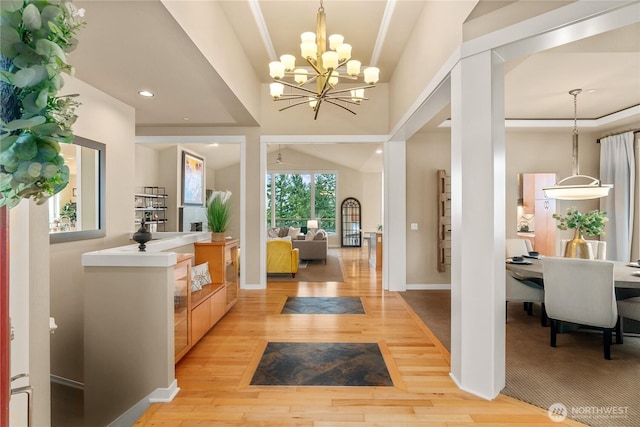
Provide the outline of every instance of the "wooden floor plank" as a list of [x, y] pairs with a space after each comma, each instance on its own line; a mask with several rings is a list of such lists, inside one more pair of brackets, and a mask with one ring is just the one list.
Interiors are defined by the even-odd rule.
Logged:
[[[490, 402], [458, 389], [450, 377], [450, 355], [428, 328], [397, 293], [382, 290], [380, 273], [370, 268], [364, 252], [356, 249], [331, 250], [340, 255], [346, 279], [345, 283], [279, 282], [269, 281], [267, 290], [240, 290], [238, 304], [176, 365], [176, 376], [181, 390], [171, 403], [154, 404], [137, 422], [136, 426], [194, 427], [209, 426], [279, 427], [296, 426], [312, 427], [417, 426], [441, 427], [536, 426], [581, 425], [570, 420], [560, 423], [551, 422], [544, 410], [502, 395]], [[339, 342], [378, 343], [394, 383], [394, 387], [345, 387], [251, 386], [250, 381], [268, 342]], [[365, 311], [365, 315], [280, 314], [287, 296], [360, 297]]]

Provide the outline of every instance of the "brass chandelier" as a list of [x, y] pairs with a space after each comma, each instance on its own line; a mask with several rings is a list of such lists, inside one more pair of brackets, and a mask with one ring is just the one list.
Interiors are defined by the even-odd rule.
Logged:
[[[373, 88], [379, 79], [379, 69], [375, 67], [366, 67], [362, 74], [365, 85], [341, 89], [335, 89], [341, 79], [345, 79], [357, 81], [360, 75], [361, 61], [351, 59], [351, 45], [344, 42], [344, 36], [337, 34], [329, 35], [329, 50], [327, 50], [326, 25], [326, 16], [324, 12], [323, 1], [321, 0], [317, 15], [316, 33], [306, 32], [301, 34], [301, 56], [311, 68], [311, 76], [307, 69], [295, 67], [295, 55], [286, 54], [281, 56], [279, 61], [269, 62], [270, 77], [275, 81], [270, 84], [270, 93], [274, 101], [290, 101], [288, 105], [278, 111], [282, 111], [299, 105], [308, 104], [314, 112], [314, 120], [318, 118], [318, 113], [323, 102], [337, 106], [355, 115], [348, 105], [358, 105], [364, 100], [369, 100], [364, 95], [365, 89]], [[316, 85], [315, 91], [305, 86], [315, 81]], [[291, 89], [290, 93], [284, 93], [285, 85]], [[346, 73], [337, 71], [342, 67], [346, 67]], [[284, 81], [285, 77], [293, 78], [293, 82]]]

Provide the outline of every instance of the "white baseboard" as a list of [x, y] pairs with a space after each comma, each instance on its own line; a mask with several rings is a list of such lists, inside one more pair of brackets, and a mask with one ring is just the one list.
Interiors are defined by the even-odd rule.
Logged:
[[407, 284], [406, 287], [407, 290], [449, 290], [451, 289], [451, 285], [449, 284]]
[[258, 284], [244, 284], [241, 288], [241, 289], [246, 290], [262, 290], [266, 289], [266, 287], [262, 285]]
[[158, 388], [137, 403], [126, 411], [113, 421], [106, 427], [132, 427], [138, 419], [143, 415], [146, 410], [150, 407], [151, 403], [155, 403], [160, 402], [164, 403], [172, 401], [175, 396], [180, 390], [177, 384], [177, 378], [166, 388]]
[[166, 388], [158, 388], [151, 393], [148, 397], [150, 403], [164, 403], [171, 402], [180, 390], [180, 389], [177, 385], [177, 379], [174, 379], [170, 386]]
[[79, 382], [77, 381], [62, 377], [56, 375], [50, 374], [50, 381], [61, 385], [77, 389], [84, 390], [84, 383]]

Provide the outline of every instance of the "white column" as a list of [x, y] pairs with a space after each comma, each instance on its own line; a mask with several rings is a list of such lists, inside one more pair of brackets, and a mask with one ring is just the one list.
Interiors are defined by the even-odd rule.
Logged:
[[505, 152], [504, 119], [504, 75], [502, 61], [497, 54], [487, 51], [461, 60], [452, 71], [452, 153], [451, 176], [452, 209], [451, 375], [460, 388], [487, 399], [494, 399], [505, 385], [505, 276], [504, 255], [505, 233]]
[[383, 186], [384, 184], [383, 217], [383, 251], [382, 256], [383, 288], [392, 291], [406, 291], [406, 140], [399, 141], [389, 141], [384, 147]]
[[[49, 298], [50, 297], [48, 211], [46, 204], [39, 206], [29, 200], [22, 200], [18, 206], [10, 210], [10, 314], [16, 337], [11, 343], [11, 376], [26, 373], [30, 376], [11, 383], [12, 389], [28, 385], [33, 386], [33, 413], [32, 424], [36, 426], [50, 426], [50, 365]], [[26, 425], [27, 403], [26, 394], [12, 396], [10, 404], [10, 426]]]

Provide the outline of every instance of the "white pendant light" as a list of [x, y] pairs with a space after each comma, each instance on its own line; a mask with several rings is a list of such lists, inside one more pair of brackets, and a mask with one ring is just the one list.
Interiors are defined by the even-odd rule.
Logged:
[[[599, 179], [585, 175], [580, 175], [579, 170], [578, 147], [577, 110], [577, 96], [583, 89], [574, 89], [568, 92], [574, 97], [574, 118], [573, 141], [573, 171], [572, 175], [557, 182], [554, 186], [542, 188], [546, 197], [554, 199], [567, 200], [584, 200], [600, 198], [608, 195], [609, 191], [614, 186], [609, 184], [602, 184]], [[577, 179], [587, 179], [589, 182], [585, 184], [568, 184], [567, 181]]]

